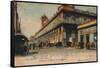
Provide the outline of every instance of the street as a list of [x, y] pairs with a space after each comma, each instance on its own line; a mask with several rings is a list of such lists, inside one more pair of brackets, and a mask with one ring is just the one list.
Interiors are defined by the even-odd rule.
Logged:
[[15, 56], [15, 66], [31, 65], [35, 65], [46, 64], [51, 64], [60, 63], [64, 63], [79, 62], [83, 62], [92, 61], [96, 61], [96, 50], [92, 50], [82, 49], [70, 48], [66, 48], [60, 47], [62, 48], [50, 47], [52, 48], [47, 48], [36, 50], [36, 53], [35, 51], [32, 53], [26, 56]]

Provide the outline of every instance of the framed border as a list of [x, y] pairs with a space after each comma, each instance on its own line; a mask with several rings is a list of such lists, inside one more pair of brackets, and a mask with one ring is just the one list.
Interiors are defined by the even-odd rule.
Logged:
[[67, 63], [60, 63], [50, 64], [46, 64], [32, 65], [27, 65], [19, 66], [15, 66], [15, 59], [14, 61], [15, 56], [15, 52], [14, 39], [14, 34], [13, 23], [14, 25], [13, 21], [14, 23], [13, 15], [14, 17], [13, 12], [13, 2], [17, 2], [30, 3], [36, 3], [40, 4], [38, 3], [43, 4], [54, 4], [59, 5], [66, 4], [68, 3], [54, 3], [46, 2], [42, 2], [28, 1], [10, 1], [10, 10], [11, 18], [10, 16], [11, 20], [10, 19], [11, 22], [10, 27], [11, 25], [10, 32], [10, 42], [11, 40], [10, 45], [10, 49], [11, 47], [10, 51], [11, 55], [10, 53], [10, 66], [13, 67], [24, 67], [37, 66], [42, 66], [55, 65], [69, 64], [74, 64], [87, 63], [91, 63], [98, 62], [98, 6], [96, 5], [90, 5], [76, 4], [67, 4], [70, 5], [83, 6], [87, 6], [96, 7], [96, 11], [97, 21], [96, 27], [97, 25], [96, 29], [97, 33], [96, 31], [97, 35], [97, 40], [96, 44], [97, 42], [96, 51], [96, 61], [92, 61], [82, 62], [73, 62], [69, 63], [71, 62]]

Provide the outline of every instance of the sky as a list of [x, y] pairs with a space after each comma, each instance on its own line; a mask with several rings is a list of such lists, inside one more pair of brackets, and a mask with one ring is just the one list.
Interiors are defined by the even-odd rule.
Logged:
[[56, 13], [57, 9], [57, 8], [59, 5], [45, 4], [30, 3], [18, 3], [18, 7], [17, 11], [18, 9], [18, 14], [20, 18], [21, 22], [19, 23], [21, 23], [21, 27], [22, 33], [26, 35], [28, 38], [33, 35], [40, 29], [41, 29], [41, 19], [40, 19], [42, 15], [46, 14], [45, 15], [49, 18], [48, 19], [52, 18], [52, 16]]
[[[53, 16], [57, 11], [57, 7], [61, 5], [52, 4], [48, 4], [38, 3], [32, 3], [18, 2], [17, 5], [17, 9], [20, 20], [21, 28], [22, 33], [29, 38], [31, 37], [29, 36], [33, 36], [40, 28], [41, 30], [41, 19], [40, 19], [42, 15], [46, 14], [45, 15], [49, 18], [47, 19], [51, 19]], [[94, 7], [80, 6], [74, 6], [78, 9], [79, 9], [92, 12], [95, 13], [96, 13], [96, 8]]]

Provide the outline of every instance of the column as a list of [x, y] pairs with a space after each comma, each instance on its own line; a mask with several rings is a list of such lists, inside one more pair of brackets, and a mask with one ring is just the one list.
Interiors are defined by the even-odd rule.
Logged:
[[55, 36], [56, 42], [57, 44], [57, 29], [55, 30], [56, 34]]
[[94, 34], [90, 34], [89, 37], [89, 41], [90, 43], [94, 41]]
[[57, 29], [57, 43], [59, 40], [59, 29]]
[[61, 40], [63, 47], [64, 45], [64, 30], [62, 26], [61, 28]]
[[53, 44], [55, 40], [54, 29], [53, 31], [53, 38], [52, 36], [53, 40]]
[[80, 31], [78, 31], [78, 42], [80, 42]]
[[60, 28], [58, 28], [58, 43], [60, 40]]
[[84, 48], [86, 49], [86, 34], [84, 34], [83, 40], [84, 44]]
[[61, 31], [61, 26], [60, 28], [60, 42], [62, 42], [62, 38]]

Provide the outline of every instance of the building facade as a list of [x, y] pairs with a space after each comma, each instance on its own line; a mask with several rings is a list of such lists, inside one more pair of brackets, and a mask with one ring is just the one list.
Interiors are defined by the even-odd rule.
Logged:
[[[52, 19], [48, 21], [46, 25], [39, 30], [35, 35], [36, 41], [39, 41], [37, 42], [41, 41], [46, 43], [47, 42], [52, 43], [56, 43], [61, 42], [63, 46], [73, 47], [80, 46], [75, 42], [83, 42], [84, 44], [83, 46], [85, 47], [87, 43], [90, 43], [88, 42], [90, 41], [93, 42], [94, 42], [93, 37], [94, 34], [96, 38], [96, 14], [90, 12], [84, 11], [77, 9], [72, 5], [62, 5], [58, 7], [58, 11], [57, 12], [53, 17]], [[88, 41], [85, 40], [88, 40], [84, 37], [87, 37], [84, 35], [88, 34], [89, 36], [89, 41]], [[82, 34], [83, 40], [81, 37]], [[91, 33], [92, 31], [92, 35]]]
[[96, 49], [97, 37], [97, 23], [96, 25], [97, 21], [95, 20], [93, 20], [89, 22], [78, 26], [77, 28], [78, 30], [78, 42], [84, 42], [84, 47], [88, 49], [92, 48]]

